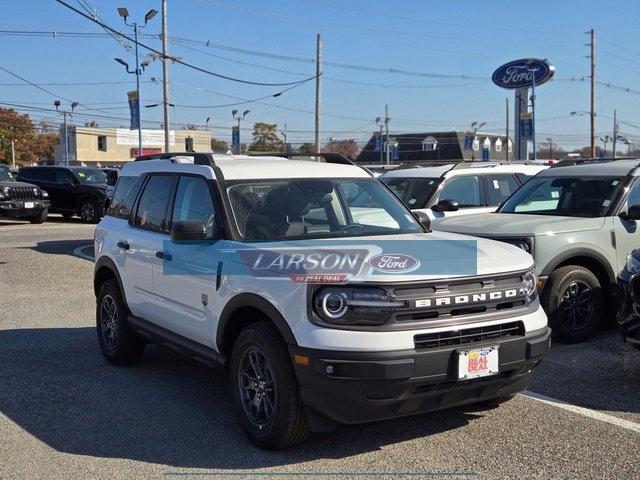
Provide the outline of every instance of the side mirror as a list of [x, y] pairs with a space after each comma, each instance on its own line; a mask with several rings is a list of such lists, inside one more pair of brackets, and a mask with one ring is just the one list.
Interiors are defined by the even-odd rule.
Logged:
[[629, 205], [628, 211], [624, 212], [624, 211], [619, 213], [619, 217], [624, 220], [633, 221], [640, 220], [640, 204]]
[[425, 227], [427, 231], [430, 231], [430, 218], [425, 212], [418, 210], [414, 210], [416, 211], [412, 211], [412, 214], [417, 221], [424, 227]]
[[435, 205], [431, 207], [432, 210], [438, 212], [456, 211], [459, 209], [458, 202], [454, 200], [448, 199], [442, 199]]
[[205, 223], [195, 220], [187, 220], [185, 221], [178, 221], [173, 224], [170, 233], [170, 237], [172, 241], [198, 241], [207, 240], [207, 233]]

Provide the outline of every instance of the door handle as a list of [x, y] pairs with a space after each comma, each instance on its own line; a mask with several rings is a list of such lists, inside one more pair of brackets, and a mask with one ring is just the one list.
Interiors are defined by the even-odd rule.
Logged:
[[127, 242], [123, 241], [118, 241], [117, 243], [117, 247], [124, 250], [128, 250], [130, 249], [130, 245]]
[[163, 259], [167, 261], [171, 261], [172, 257], [170, 254], [165, 254], [165, 253], [161, 251], [157, 251], [155, 254], [156, 257], [160, 259]]

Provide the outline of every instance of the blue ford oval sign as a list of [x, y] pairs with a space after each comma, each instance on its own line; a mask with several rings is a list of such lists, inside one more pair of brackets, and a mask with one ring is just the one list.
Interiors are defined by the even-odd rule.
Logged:
[[369, 266], [378, 271], [388, 273], [399, 273], [408, 272], [416, 269], [420, 266], [420, 262], [418, 260], [411, 256], [403, 254], [379, 254], [370, 258], [368, 262]]
[[517, 60], [507, 63], [496, 69], [492, 76], [492, 81], [498, 86], [509, 89], [515, 89], [525, 87], [530, 87], [534, 77], [536, 86], [540, 85], [551, 79], [555, 72], [555, 67], [551, 65], [545, 60], [529, 58]]

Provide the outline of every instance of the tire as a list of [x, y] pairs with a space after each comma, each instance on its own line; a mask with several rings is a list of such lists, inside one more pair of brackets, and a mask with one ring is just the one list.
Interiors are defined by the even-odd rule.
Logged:
[[129, 312], [122, 298], [120, 290], [116, 280], [110, 279], [103, 283], [98, 293], [96, 311], [96, 321], [97, 333], [101, 350], [106, 359], [111, 363], [118, 366], [132, 364], [139, 360], [144, 350], [145, 342], [134, 334], [130, 328], [127, 317]]
[[62, 215], [63, 219], [67, 220], [71, 219], [74, 215], [74, 213], [70, 212], [63, 212]]
[[102, 209], [99, 205], [97, 201], [92, 198], [85, 198], [79, 203], [78, 213], [83, 223], [92, 223], [94, 224], [98, 222], [102, 216]]
[[[286, 345], [276, 327], [268, 322], [260, 322], [249, 325], [241, 332], [233, 348], [230, 367], [233, 407], [244, 431], [254, 444], [261, 448], [272, 450], [288, 448], [305, 440], [309, 433], [309, 427], [305, 415], [294, 370], [288, 355]], [[251, 403], [260, 392], [264, 395], [254, 412]], [[258, 364], [260, 368], [252, 368], [253, 364]]]
[[40, 214], [30, 217], [27, 219], [33, 224], [40, 224], [44, 223], [47, 219], [48, 215], [48, 209], [46, 208], [40, 212]]
[[541, 299], [542, 304], [548, 316], [554, 339], [567, 343], [575, 343], [584, 341], [596, 332], [601, 326], [603, 314], [603, 295], [602, 288], [598, 279], [592, 272], [582, 266], [570, 265], [559, 268], [551, 273], [544, 289]]

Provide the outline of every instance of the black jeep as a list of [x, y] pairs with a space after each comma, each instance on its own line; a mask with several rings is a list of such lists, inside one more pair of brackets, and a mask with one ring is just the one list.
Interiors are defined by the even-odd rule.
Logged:
[[0, 164], [0, 217], [5, 217], [17, 219], [27, 220], [35, 224], [43, 223], [47, 218], [50, 202], [46, 191], [33, 184], [15, 181], [7, 166]]

